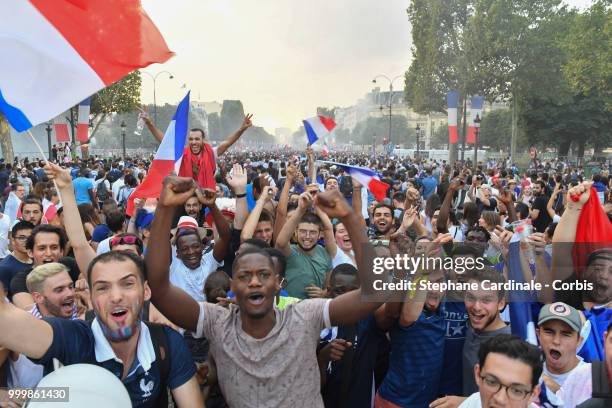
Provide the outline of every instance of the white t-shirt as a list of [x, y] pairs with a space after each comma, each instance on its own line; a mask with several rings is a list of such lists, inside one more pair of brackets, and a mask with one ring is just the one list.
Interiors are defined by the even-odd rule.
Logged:
[[8, 244], [9, 243], [8, 236], [11, 225], [11, 221], [9, 217], [5, 214], [1, 214], [0, 223], [0, 258], [4, 258], [9, 255]]
[[98, 245], [96, 249], [96, 254], [99, 255], [108, 252], [110, 252], [110, 241], [112, 237], [114, 237], [114, 235], [110, 237], [109, 237], [101, 241]]
[[195, 269], [189, 269], [179, 258], [174, 258], [170, 267], [170, 282], [174, 285], [182, 289], [198, 302], [205, 302], [206, 300], [203, 289], [206, 279], [210, 273], [216, 271], [219, 267], [223, 266], [223, 261], [220, 262], [215, 259], [212, 250], [202, 256], [200, 267]]
[[583, 402], [591, 398], [592, 394], [592, 369], [590, 363], [584, 363], [571, 371], [569, 376], [565, 380], [563, 386], [557, 391], [556, 396], [560, 404], [566, 407], [574, 407]]
[[113, 197], [117, 202], [119, 191], [125, 184], [123, 178], [118, 178], [112, 185], [112, 191]]
[[[458, 408], [482, 408], [482, 404], [480, 394], [479, 392], [476, 392], [469, 397], [460, 404]], [[538, 408], [538, 405], [532, 403], [527, 407], [532, 408]]]
[[[342, 250], [338, 247], [336, 253], [335, 257], [332, 260], [332, 268], [334, 268], [339, 265], [345, 263], [350, 264], [356, 267], [356, 264], [351, 257], [350, 257]], [[351, 252], [354, 256], [352, 249]]]
[[101, 178], [103, 179], [96, 180], [94, 184], [94, 190], [97, 191], [101, 183], [104, 182], [106, 187], [107, 191], [111, 192], [111, 186], [109, 182], [106, 178]]
[[[591, 365], [583, 361], [582, 357], [578, 356], [579, 362], [576, 367], [568, 372], [563, 374], [552, 374], [547, 368], [546, 363], [544, 363], [543, 372], [553, 380], [561, 387], [562, 387], [569, 376], [575, 371], [579, 370], [582, 366]], [[561, 406], [563, 401], [559, 399], [557, 394], [553, 393], [550, 389], [546, 388], [546, 396], [551, 403], [558, 406]], [[544, 382], [540, 378], [540, 383]]]

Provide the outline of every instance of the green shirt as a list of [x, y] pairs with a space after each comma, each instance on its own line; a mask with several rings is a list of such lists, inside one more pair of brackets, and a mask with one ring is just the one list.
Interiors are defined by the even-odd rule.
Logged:
[[310, 255], [308, 255], [302, 252], [296, 244], [291, 244], [291, 254], [288, 258], [286, 271], [287, 287], [284, 289], [288, 292], [289, 296], [304, 299], [308, 298], [304, 287], [312, 285], [323, 288], [326, 273], [332, 268], [331, 259], [325, 249], [317, 244]]

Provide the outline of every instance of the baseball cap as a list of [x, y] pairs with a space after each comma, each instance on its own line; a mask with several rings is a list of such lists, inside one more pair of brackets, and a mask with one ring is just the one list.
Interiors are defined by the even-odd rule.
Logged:
[[582, 320], [579, 312], [574, 308], [562, 302], [558, 302], [544, 305], [540, 311], [538, 321], [538, 326], [550, 320], [559, 320], [569, 325], [575, 332], [580, 332], [582, 327]]

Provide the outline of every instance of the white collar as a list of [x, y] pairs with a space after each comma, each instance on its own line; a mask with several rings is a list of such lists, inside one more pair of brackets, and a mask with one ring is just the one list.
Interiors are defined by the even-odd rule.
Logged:
[[[142, 321], [140, 324], [140, 331], [137, 345], [136, 358], [144, 370], [144, 371], [148, 371], [156, 358], [149, 329]], [[122, 364], [123, 363], [116, 355], [103, 333], [97, 318], [97, 316], [93, 321], [91, 327], [95, 342], [94, 346], [96, 359], [97, 362], [104, 362], [112, 359]]]

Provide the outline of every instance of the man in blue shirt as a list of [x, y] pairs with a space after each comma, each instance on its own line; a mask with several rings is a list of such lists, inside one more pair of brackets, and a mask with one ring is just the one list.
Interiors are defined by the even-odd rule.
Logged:
[[[144, 264], [140, 258], [128, 252], [113, 251], [99, 256], [91, 262], [87, 276], [96, 317], [91, 325], [84, 322], [52, 318], [39, 319], [7, 303], [0, 303], [0, 327], [11, 327], [11, 330], [0, 330], [0, 345], [26, 355], [34, 362], [45, 366], [45, 371], [49, 373], [55, 357], [64, 365], [87, 363], [100, 365], [122, 380], [129, 394], [134, 407], [151, 407], [162, 406], [167, 397], [166, 386], [171, 389], [176, 405], [180, 407], [202, 407], [203, 403], [195, 375], [195, 365], [180, 335], [166, 326], [161, 326], [166, 340], [162, 350], [156, 350], [151, 334], [160, 326], [150, 326], [142, 322], [140, 318], [144, 301], [150, 298], [150, 290], [144, 276]], [[163, 379], [161, 373], [165, 362], [169, 366]]]
[[95, 201], [93, 189], [93, 185], [92, 181], [88, 177], [90, 171], [86, 168], [82, 168], [78, 171], [76, 179], [75, 178], [73, 182], [76, 200], [78, 205], [87, 203], [92, 205]]
[[420, 180], [420, 182], [423, 188], [422, 195], [424, 200], [428, 200], [429, 196], [435, 193], [438, 183], [438, 179], [432, 175], [432, 170], [428, 167], [425, 171], [427, 176]]

